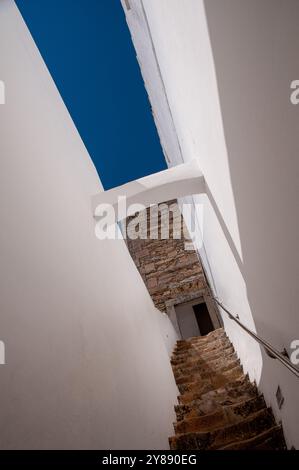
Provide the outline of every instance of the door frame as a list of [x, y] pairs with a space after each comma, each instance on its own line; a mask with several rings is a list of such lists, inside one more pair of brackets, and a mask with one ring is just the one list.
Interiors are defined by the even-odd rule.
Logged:
[[178, 319], [175, 307], [179, 305], [189, 305], [191, 306], [203, 303], [207, 303], [206, 304], [211, 320], [212, 324], [215, 330], [222, 327], [222, 323], [220, 315], [218, 310], [213, 300], [206, 290], [203, 290], [193, 295], [188, 298], [184, 298], [179, 301], [173, 300], [166, 302], [166, 311], [173, 325], [178, 337], [182, 339], [182, 334], [180, 328]]

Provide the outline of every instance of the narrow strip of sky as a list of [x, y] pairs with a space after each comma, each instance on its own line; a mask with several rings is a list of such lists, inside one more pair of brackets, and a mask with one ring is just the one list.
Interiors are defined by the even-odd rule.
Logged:
[[119, 0], [16, 0], [17, 5], [35, 41], [97, 169], [105, 189], [110, 188], [166, 168], [166, 165], [152, 116], [149, 103], [121, 5]]

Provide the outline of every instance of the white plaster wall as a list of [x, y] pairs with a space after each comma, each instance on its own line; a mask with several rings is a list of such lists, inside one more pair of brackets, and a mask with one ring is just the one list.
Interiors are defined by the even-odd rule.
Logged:
[[[153, 54], [142, 67], [146, 85], [152, 81], [161, 94], [165, 89], [171, 112], [167, 114], [164, 101], [149, 93], [155, 115], [166, 116], [158, 124], [158, 130], [168, 142], [167, 153], [172, 165], [181, 162], [173, 133], [177, 134], [184, 162], [197, 157], [209, 188], [207, 196], [196, 196], [194, 201], [204, 205], [203, 244], [199, 230], [197, 236], [201, 256], [215, 292], [231, 310], [239, 315], [242, 322], [256, 331], [280, 350], [284, 347], [289, 350], [291, 341], [299, 336], [297, 284], [298, 280], [298, 205], [297, 200], [299, 164], [298, 151], [299, 108], [290, 103], [290, 82], [298, 77], [298, 59], [299, 41], [298, 26], [299, 4], [296, 0], [243, 0], [143, 0], [144, 11], [140, 0], [131, 0], [132, 11], [127, 13], [127, 19], [138, 54], [151, 49], [151, 43], [145, 29], [142, 34], [142, 48], [136, 38], [140, 34], [141, 14], [146, 14], [163, 83], [158, 82]], [[225, 327], [236, 348], [246, 371], [256, 380], [268, 403], [272, 405], [277, 418], [282, 421], [288, 445], [299, 448], [298, 420], [299, 414], [297, 399], [299, 388], [299, 381], [277, 362], [267, 357], [254, 342], [223, 314]], [[275, 393], [279, 384], [286, 401], [280, 412], [276, 406]]]
[[178, 334], [174, 328], [168, 315], [156, 309], [157, 315], [157, 319], [159, 323], [160, 328], [166, 347], [169, 357], [171, 357], [176, 344], [177, 340], [181, 339]]
[[[0, 77], [6, 84], [6, 104], [0, 107], [0, 201], [1, 219], [0, 242], [0, 334], [6, 349], [6, 365], [0, 367], [0, 448], [5, 449], [139, 449], [168, 449], [168, 436], [172, 434], [177, 391], [170, 366], [167, 350], [154, 307], [123, 240], [99, 241], [95, 236], [90, 197], [102, 189], [95, 169], [51, 78], [13, 1], [0, 0]], [[163, 335], [168, 327], [164, 326]]]

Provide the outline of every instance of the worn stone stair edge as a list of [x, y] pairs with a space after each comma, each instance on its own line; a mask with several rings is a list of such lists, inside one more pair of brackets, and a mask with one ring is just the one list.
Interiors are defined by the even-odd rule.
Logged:
[[[230, 346], [218, 352], [216, 352], [212, 351], [213, 354], [210, 353], [205, 355], [201, 355], [200, 358], [195, 359], [191, 359], [193, 360], [187, 362], [187, 364], [189, 363], [191, 367], [194, 363], [196, 363], [200, 364], [204, 361], [212, 360], [210, 359], [213, 358], [212, 361], [215, 360], [219, 359], [222, 357], [224, 357], [233, 353], [237, 356], [232, 346]], [[186, 366], [186, 361], [185, 363], [179, 364], [172, 364], [174, 368], [175, 367]]]
[[285, 450], [287, 449], [285, 444], [282, 426], [281, 425], [277, 425], [261, 433], [256, 436], [243, 441], [234, 442], [223, 447], [219, 448], [219, 450], [256, 450], [260, 448], [265, 443], [266, 447], [270, 447], [261, 450], [271, 450], [271, 445], [267, 444], [268, 440], [272, 438], [276, 438], [278, 442], [276, 446], [275, 445], [275, 450]]
[[197, 353], [201, 353], [205, 351], [208, 351], [220, 346], [227, 344], [232, 344], [227, 336], [219, 338], [216, 339], [212, 342], [207, 342], [206, 344], [196, 345], [196, 344], [191, 346], [191, 347], [181, 350], [174, 350], [173, 352], [173, 356], [178, 357], [182, 357], [186, 356], [191, 353], [189, 352]]
[[250, 383], [248, 376], [246, 374], [246, 376], [230, 381], [223, 385], [215, 388], [212, 388], [211, 384], [209, 384], [205, 382], [206, 385], [210, 385], [210, 388], [204, 391], [199, 390], [198, 393], [198, 398], [191, 399], [191, 400], [187, 402], [181, 401], [185, 397], [181, 395], [177, 396], [180, 405], [181, 404], [186, 404], [198, 399], [210, 392], [221, 389], [227, 387], [231, 388], [232, 389], [236, 388], [241, 384], [245, 382]]
[[186, 374], [176, 372], [174, 373], [175, 377], [177, 383], [182, 380], [187, 379], [195, 376], [202, 377], [208, 376], [209, 374], [214, 373], [220, 374], [230, 369], [235, 367], [240, 366], [240, 360], [237, 358], [232, 358], [231, 360], [227, 361], [227, 365], [221, 365], [213, 370], [207, 365], [204, 367], [197, 366], [197, 367], [192, 368], [192, 370], [188, 370]]
[[[174, 425], [175, 433], [179, 433], [186, 432], [190, 429], [190, 432], [196, 431], [202, 429], [207, 425], [211, 425], [211, 430], [215, 430], [229, 424], [233, 424], [238, 422], [256, 412], [267, 408], [265, 401], [262, 395], [250, 398], [239, 403], [228, 405], [222, 407], [220, 406], [216, 407], [214, 412], [202, 414], [192, 410], [180, 420], [177, 421]], [[193, 431], [189, 428], [194, 428]]]
[[[243, 439], [246, 431], [248, 438], [252, 438], [257, 426], [261, 431], [265, 431], [270, 424], [272, 428], [274, 424], [274, 418], [271, 410], [267, 408], [257, 412], [238, 423], [225, 426], [216, 430], [203, 432], [189, 432], [176, 435], [170, 438], [172, 445], [177, 442], [186, 443], [188, 447], [188, 442], [196, 442], [204, 444], [203, 450], [208, 449], [214, 450], [214, 449], [223, 447], [233, 442], [237, 442]], [[185, 446], [183, 450], [187, 450], [189, 448]], [[179, 450], [175, 448], [172, 450]]]

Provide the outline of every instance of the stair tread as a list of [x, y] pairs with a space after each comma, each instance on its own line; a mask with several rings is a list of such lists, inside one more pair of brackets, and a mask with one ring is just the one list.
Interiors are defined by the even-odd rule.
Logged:
[[[193, 395], [196, 395], [193, 399], [190, 394], [183, 394], [178, 397], [180, 403], [185, 404], [187, 404], [195, 400], [202, 399], [202, 397], [209, 393], [211, 393], [214, 391], [218, 391], [224, 389], [236, 389], [242, 384], [249, 380], [243, 375], [236, 379], [223, 384], [217, 387], [213, 387], [211, 383], [209, 381], [205, 380], [203, 384], [206, 386], [201, 388], [197, 393], [193, 392]], [[206, 390], [203, 389], [205, 388]]]
[[204, 343], [206, 344], [193, 345], [189, 347], [185, 350], [176, 351], [176, 349], [173, 353], [174, 358], [182, 358], [192, 353], [194, 354], [207, 352], [217, 348], [218, 349], [229, 344], [231, 344], [229, 339], [226, 337], [222, 337], [214, 340], [215, 341]]
[[243, 376], [243, 371], [241, 365], [235, 365], [235, 366], [214, 374], [211, 371], [207, 374], [201, 374], [201, 376], [196, 377], [192, 380], [182, 383], [177, 383], [179, 389], [181, 393], [187, 392], [192, 390], [196, 390], [196, 388], [201, 386], [205, 381], [211, 381], [211, 384], [214, 385], [215, 381], [219, 381], [223, 383], [228, 382], [230, 375], [238, 375]]
[[212, 431], [201, 432], [199, 431], [195, 432], [179, 433], [172, 437], [173, 441], [185, 445], [184, 449], [211, 449], [211, 450], [223, 447], [234, 442], [238, 442], [244, 440], [244, 436], [254, 437], [255, 428], [259, 427], [264, 431], [269, 424], [273, 427], [274, 421], [268, 408], [257, 412], [237, 424], [230, 424], [214, 430]]
[[[236, 442], [231, 443], [225, 446], [220, 448], [219, 450], [245, 450], [249, 449], [256, 450], [258, 449], [263, 450], [271, 450], [271, 445], [268, 441], [272, 438], [277, 438], [278, 445], [276, 447], [277, 450], [282, 450], [286, 449], [284, 442], [282, 427], [281, 425], [277, 425], [270, 428], [251, 438], [242, 441]], [[263, 449], [263, 445], [266, 447]]]
[[182, 365], [186, 366], [189, 362], [192, 366], [192, 363], [197, 360], [197, 361], [214, 360], [218, 358], [232, 353], [233, 349], [232, 345], [228, 344], [226, 347], [220, 350], [212, 350], [208, 352], [199, 354], [198, 351], [196, 354], [186, 357], [186, 359], [178, 359], [174, 357], [171, 358], [171, 362], [174, 367]]
[[184, 383], [194, 381], [198, 377], [204, 377], [210, 374], [220, 374], [223, 372], [235, 367], [240, 366], [240, 362], [238, 358], [233, 358], [233, 359], [222, 365], [213, 369], [208, 366], [204, 367], [196, 367], [191, 371], [187, 370], [186, 374], [181, 373], [181, 374], [176, 373], [175, 376], [177, 384], [180, 383]]
[[195, 408], [190, 412], [183, 419], [179, 420], [175, 424], [175, 431], [179, 433], [185, 428], [185, 432], [194, 428], [193, 431], [199, 431], [205, 427], [209, 430], [213, 430], [224, 426], [229, 423], [233, 424], [249, 416], [262, 409], [266, 409], [266, 405], [263, 398], [260, 394], [259, 396], [251, 398], [235, 404], [216, 407], [214, 410], [209, 413], [203, 413], [197, 412]]
[[213, 377], [212, 373], [209, 377], [206, 377], [200, 380], [193, 382], [188, 385], [178, 385], [179, 390], [181, 394], [181, 399], [186, 402], [188, 399], [188, 394], [195, 393], [193, 394], [200, 393], [205, 393], [201, 391], [205, 388], [213, 389], [218, 388], [227, 384], [232, 381], [232, 378], [236, 380], [241, 379], [244, 375], [243, 371], [240, 365], [218, 375], [216, 373]]
[[179, 404], [175, 406], [176, 411], [187, 409], [205, 407], [206, 403], [213, 402], [221, 404], [225, 407], [225, 403], [229, 405], [241, 403], [246, 400], [243, 399], [244, 396], [254, 398], [258, 396], [257, 390], [251, 383], [244, 380], [240, 385], [233, 388], [225, 387], [208, 392], [199, 399], [194, 400], [188, 403], [183, 404]]

